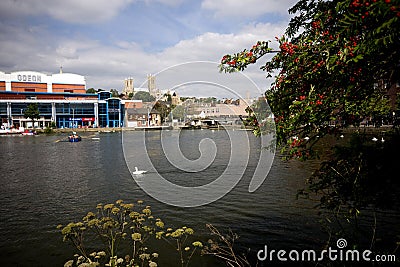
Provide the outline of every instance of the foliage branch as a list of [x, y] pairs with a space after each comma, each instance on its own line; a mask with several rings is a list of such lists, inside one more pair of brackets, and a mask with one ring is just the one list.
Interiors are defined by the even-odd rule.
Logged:
[[[395, 87], [400, 80], [400, 5], [398, 0], [299, 0], [289, 11], [293, 16], [283, 36], [275, 38], [279, 46], [279, 51], [272, 51], [267, 42], [258, 42], [250, 49], [231, 55], [223, 56], [219, 69], [224, 72], [242, 71], [265, 55], [276, 52], [261, 68], [265, 72], [267, 77], [274, 77], [271, 88], [264, 93], [274, 115], [277, 145], [286, 158], [308, 159], [316, 156], [316, 147], [323, 136], [341, 137], [345, 128], [354, 127], [355, 134], [354, 140], [342, 148], [336, 147], [328, 158], [308, 182], [309, 186], [307, 192], [301, 191], [305, 195], [310, 192], [317, 193], [320, 201], [320, 206], [332, 211], [335, 215], [344, 214], [346, 218], [357, 218], [361, 208], [371, 205], [378, 207], [393, 205], [398, 202], [388, 200], [387, 196], [395, 196], [400, 187], [399, 182], [394, 181], [390, 166], [386, 164], [394, 154], [384, 152], [396, 145], [397, 134], [374, 144], [359, 127], [361, 123], [376, 118], [390, 117], [398, 107], [391, 105], [388, 96], [388, 90]], [[268, 133], [268, 127], [263, 130], [260, 123], [254, 122], [255, 133], [259, 134]], [[373, 153], [385, 156], [378, 160]], [[389, 167], [384, 172], [380, 171], [382, 166]], [[397, 125], [394, 117], [393, 125]]]
[[[310, 147], [318, 138], [328, 134], [339, 134], [341, 129], [351, 126], [358, 126], [362, 120], [371, 115], [374, 107], [386, 96], [387, 87], [396, 82], [399, 74], [399, 51], [400, 39], [399, 35], [400, 11], [399, 5], [389, 0], [365, 0], [325, 1], [301, 0], [288, 11], [296, 15], [292, 19], [284, 36], [276, 38], [280, 49], [262, 68], [270, 78], [275, 73], [275, 79], [270, 90], [265, 91], [266, 97], [275, 117], [277, 137], [277, 144], [287, 149], [290, 157], [306, 158], [311, 155]], [[272, 51], [267, 42], [259, 41], [250, 49], [231, 55], [226, 55], [222, 58], [220, 68], [226, 72], [241, 71]], [[388, 113], [388, 103], [381, 103], [385, 108], [381, 113]], [[306, 142], [301, 138], [308, 137]], [[328, 122], [336, 122], [329, 126]]]

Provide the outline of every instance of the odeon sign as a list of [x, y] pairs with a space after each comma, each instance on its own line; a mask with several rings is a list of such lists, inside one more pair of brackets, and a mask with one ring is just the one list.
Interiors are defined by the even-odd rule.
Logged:
[[41, 75], [22, 74], [18, 74], [17, 76], [17, 80], [21, 82], [41, 82]]

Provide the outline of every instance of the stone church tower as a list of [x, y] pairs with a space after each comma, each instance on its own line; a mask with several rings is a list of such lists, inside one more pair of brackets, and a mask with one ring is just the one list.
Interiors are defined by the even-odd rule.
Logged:
[[161, 96], [161, 91], [158, 89], [157, 89], [155, 81], [155, 76], [150, 74], [146, 76], [148, 77], [147, 78], [148, 90], [150, 94], [151, 95], [157, 99], [159, 99]]
[[122, 93], [127, 96], [131, 93], [134, 93], [134, 83], [133, 78], [129, 78], [125, 79], [124, 83], [124, 88], [122, 92]]
[[155, 96], [156, 92], [155, 78], [156, 77], [150, 74], [147, 77], [148, 90], [150, 94], [150, 95]]

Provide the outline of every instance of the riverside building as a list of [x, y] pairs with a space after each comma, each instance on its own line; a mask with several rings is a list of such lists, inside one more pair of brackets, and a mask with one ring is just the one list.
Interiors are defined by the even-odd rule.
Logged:
[[32, 71], [21, 71], [9, 73], [0, 72], [0, 126], [4, 128], [33, 127], [32, 123], [30, 119], [24, 117], [24, 113], [30, 104], [37, 104], [41, 118], [35, 121], [35, 127], [48, 127], [55, 124], [56, 127], [61, 128], [98, 127], [122, 127], [123, 123], [124, 105], [120, 98], [112, 98], [110, 92], [104, 91], [94, 94], [87, 94], [85, 77], [81, 75], [70, 73], [63, 73], [61, 68], [59, 73], [50, 75], [43, 73]]

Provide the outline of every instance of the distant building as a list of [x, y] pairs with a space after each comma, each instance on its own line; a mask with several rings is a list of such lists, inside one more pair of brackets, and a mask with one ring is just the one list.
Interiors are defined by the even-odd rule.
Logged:
[[142, 108], [144, 104], [143, 104], [142, 100], [125, 100], [124, 102], [125, 110], [129, 109], [133, 109]]
[[173, 92], [171, 96], [171, 104], [176, 106], [181, 104], [181, 101], [179, 95], [175, 92]]
[[129, 96], [129, 94], [133, 94], [134, 92], [134, 82], [133, 78], [128, 78], [124, 80], [124, 88], [122, 92], [125, 96]]
[[128, 127], [161, 126], [161, 115], [157, 110], [153, 109], [153, 105], [148, 103], [144, 103], [140, 100], [130, 100], [128, 101], [124, 101], [125, 111], [125, 121], [124, 125]]
[[168, 90], [160, 100], [171, 103], [171, 105], [177, 106], [182, 104], [182, 102], [179, 96], [176, 91], [172, 91]]
[[147, 77], [148, 91], [150, 94], [151, 95], [157, 99], [160, 99], [161, 95], [162, 97], [161, 90], [159, 89], [157, 89], [155, 79], [156, 77], [153, 75], [149, 74]]
[[33, 71], [21, 71], [9, 73], [0, 72], [0, 91], [11, 92], [29, 92], [52, 93], [86, 93], [86, 84], [85, 77], [77, 74], [67, 73], [63, 73], [61, 68], [59, 73], [50, 75]]
[[148, 90], [150, 94], [154, 96], [155, 92], [156, 94], [155, 76], [154, 76], [150, 74], [147, 77]]
[[197, 109], [198, 114], [203, 114], [207, 117], [212, 118], [229, 118], [234, 117], [245, 116], [249, 114], [246, 112], [246, 108], [252, 104], [249, 100], [244, 101], [246, 100], [239, 99], [241, 100], [232, 100], [226, 101], [224, 102], [228, 104], [212, 104], [200, 105]]
[[[60, 69], [60, 73], [50, 75], [43, 73], [32, 71], [21, 71], [10, 73], [0, 72], [0, 125], [2, 128], [37, 127], [48, 127], [54, 124], [59, 128], [100, 127], [119, 127], [123, 126], [124, 117], [124, 103], [118, 98], [112, 98], [110, 92], [102, 91], [97, 94], [86, 94], [86, 86], [85, 77], [81, 75], [69, 73], [63, 73]], [[33, 126], [30, 119], [24, 117], [24, 113], [30, 104], [37, 104], [40, 115], [40, 119], [36, 120]]]

